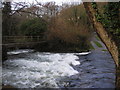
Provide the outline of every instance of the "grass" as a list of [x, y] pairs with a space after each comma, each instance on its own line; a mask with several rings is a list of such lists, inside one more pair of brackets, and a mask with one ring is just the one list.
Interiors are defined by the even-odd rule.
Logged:
[[101, 50], [104, 51], [108, 51], [105, 49]]
[[97, 46], [101, 48], [102, 46], [99, 42], [95, 41], [94, 42]]
[[101, 41], [99, 40], [101, 39], [97, 36], [95, 36], [97, 40]]
[[90, 50], [94, 50], [94, 46], [93, 48], [92, 44], [90, 44]]

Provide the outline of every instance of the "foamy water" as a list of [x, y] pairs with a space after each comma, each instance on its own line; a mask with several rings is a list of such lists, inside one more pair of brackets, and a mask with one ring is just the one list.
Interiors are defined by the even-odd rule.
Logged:
[[17, 54], [24, 53], [33, 52], [35, 50], [25, 49], [23, 50], [16, 50], [8, 52], [6, 53], [9, 55]]
[[[65, 83], [64, 82], [65, 77], [67, 79], [72, 75], [78, 74], [79, 72], [75, 70], [72, 66], [79, 65], [80, 65], [80, 62], [76, 60], [79, 59], [76, 55], [75, 53], [56, 53], [41, 53], [37, 52], [31, 55], [30, 54], [30, 59], [24, 58], [12, 60], [8, 60], [4, 62], [3, 73], [3, 84], [8, 85], [10, 85], [19, 88], [34, 88], [49, 87], [53, 88], [54, 87], [64, 87]], [[22, 51], [14, 51], [14, 53], [13, 52], [9, 52], [9, 54], [15, 54], [20, 52]], [[85, 55], [90, 53], [88, 52], [83, 54], [81, 53], [77, 53], [77, 55]], [[25, 53], [27, 52], [23, 52], [21, 53]]]

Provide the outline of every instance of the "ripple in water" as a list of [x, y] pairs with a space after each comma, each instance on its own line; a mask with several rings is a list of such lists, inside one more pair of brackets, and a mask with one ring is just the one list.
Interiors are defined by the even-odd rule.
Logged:
[[[79, 58], [74, 54], [76, 53], [62, 53], [64, 54], [58, 53], [41, 53], [35, 52], [37, 53], [32, 53], [32, 55], [30, 55], [30, 59], [25, 58], [12, 60], [8, 60], [4, 62], [2, 77], [3, 77], [3, 84], [8, 85], [10, 85], [19, 88], [33, 88], [50, 87], [50, 88], [57, 87], [64, 87], [64, 79], [67, 78], [72, 75], [78, 74], [79, 72], [75, 70], [74, 69], [71, 65], [79, 65], [80, 63], [79, 61], [75, 61]], [[15, 52], [13, 53], [19, 53], [19, 51]], [[87, 54], [89, 53], [84, 53], [83, 55]], [[12, 54], [10, 51], [9, 54]], [[79, 55], [80, 55], [82, 54], [80, 52]], [[20, 52], [22, 52], [21, 50]]]

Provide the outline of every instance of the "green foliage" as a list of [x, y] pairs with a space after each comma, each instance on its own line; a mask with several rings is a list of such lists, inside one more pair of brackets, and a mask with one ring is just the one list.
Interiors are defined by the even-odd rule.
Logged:
[[120, 3], [118, 2], [109, 2], [108, 5], [105, 6], [105, 8], [103, 16], [104, 19], [102, 23], [103, 23], [108, 32], [110, 32], [113, 36], [114, 40], [115, 40], [120, 43], [118, 39], [120, 38], [120, 33], [119, 20], [119, 8], [120, 4], [119, 6]]
[[119, 3], [112, 3], [114, 2], [110, 3], [112, 2], [108, 3], [108, 4], [109, 5], [105, 6], [105, 10], [104, 13], [103, 18], [109, 22], [109, 28], [118, 28], [119, 27], [118, 22], [119, 24]]
[[107, 51], [107, 49], [103, 49], [102, 51]]
[[35, 19], [28, 20], [22, 23], [20, 27], [21, 32], [25, 35], [28, 36], [39, 36], [44, 33], [47, 29], [47, 25], [45, 21], [43, 19], [37, 18], [33, 18]]
[[96, 9], [97, 9], [97, 4], [94, 2], [91, 3], [93, 8]]
[[102, 46], [99, 42], [95, 41], [94, 42], [97, 46], [101, 48]]
[[119, 23], [120, 25], [119, 18], [120, 20], [119, 15], [119, 8], [120, 4], [119, 6], [120, 2], [107, 2], [109, 3], [102, 8], [100, 8], [104, 10], [104, 13], [102, 14], [100, 14], [97, 8], [97, 4], [95, 3], [91, 3], [93, 8], [96, 10], [96, 16], [95, 14], [97, 21], [102, 23], [104, 27], [108, 32], [109, 33], [113, 36], [113, 38], [116, 42], [120, 43], [120, 39], [119, 41], [120, 37], [120, 30]]
[[103, 19], [100, 14], [96, 13], [95, 16], [98, 22], [102, 22], [102, 18]]
[[94, 2], [91, 3], [91, 4], [93, 8], [94, 8], [97, 13], [96, 12], [95, 16], [98, 22], [102, 22], [103, 18], [102, 17], [99, 13], [97, 7], [98, 7], [96, 3]]

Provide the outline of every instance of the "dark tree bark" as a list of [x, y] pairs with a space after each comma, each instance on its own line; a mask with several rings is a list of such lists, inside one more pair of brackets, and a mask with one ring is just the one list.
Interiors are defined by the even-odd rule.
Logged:
[[11, 30], [10, 29], [11, 21], [10, 20], [11, 16], [10, 18], [11, 10], [11, 2], [3, 2], [3, 7], [4, 5], [2, 12], [2, 20], [3, 18], [2, 23], [2, 33], [3, 31], [2, 35], [4, 36], [5, 35], [9, 35]]

